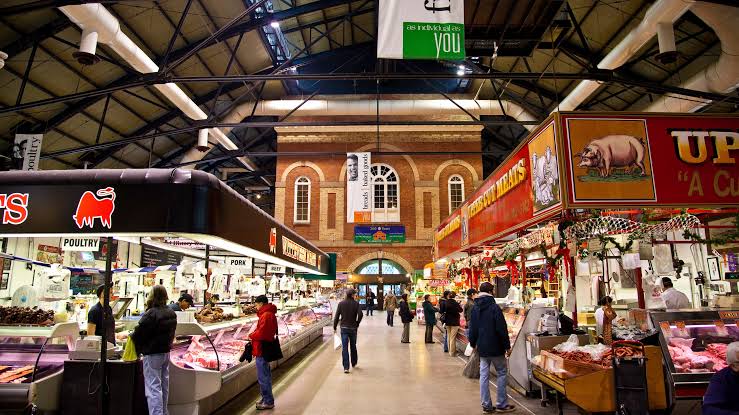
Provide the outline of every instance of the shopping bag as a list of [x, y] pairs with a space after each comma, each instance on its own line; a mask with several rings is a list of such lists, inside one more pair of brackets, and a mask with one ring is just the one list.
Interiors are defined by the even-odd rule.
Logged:
[[480, 375], [480, 360], [478, 352], [475, 350], [470, 357], [468, 361], [463, 370], [463, 376], [472, 379], [479, 379]]
[[340, 337], [338, 334], [334, 334], [334, 349], [336, 350], [342, 347], [342, 342]]
[[126, 345], [122, 356], [122, 360], [126, 362], [130, 362], [137, 361], [138, 357], [135, 346], [134, 341], [129, 337], [127, 341], [126, 340]]
[[464, 355], [468, 357], [470, 357], [472, 354], [474, 350], [472, 346], [468, 343], [464, 352]]

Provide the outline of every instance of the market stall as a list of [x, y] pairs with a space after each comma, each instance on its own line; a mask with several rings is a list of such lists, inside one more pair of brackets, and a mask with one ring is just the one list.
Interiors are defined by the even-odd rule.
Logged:
[[[488, 279], [495, 284], [497, 296], [519, 304], [524, 310], [545, 300], [570, 317], [575, 325], [596, 331], [596, 316], [607, 308], [597, 303], [608, 295], [612, 300], [607, 309], [615, 314], [604, 340], [633, 339], [656, 345], [657, 334], [648, 314], [670, 307], [661, 292], [671, 290], [672, 298], [685, 294], [690, 308], [713, 307], [735, 307], [737, 296], [731, 297], [731, 272], [725, 272], [739, 240], [739, 194], [736, 190], [738, 117], [695, 114], [555, 113], [531, 133], [467, 200], [437, 227], [434, 243], [434, 261], [448, 261], [448, 276], [451, 281], [461, 276], [472, 285]], [[525, 367], [525, 363], [514, 352], [509, 365]]]
[[[5, 238], [3, 259], [4, 279], [9, 286], [3, 287], [20, 307], [38, 307], [51, 313], [42, 323], [68, 320], [76, 315], [75, 306], [83, 310], [98, 299], [85, 297], [105, 283], [105, 304], [109, 289], [116, 295], [115, 313], [121, 317], [121, 333], [115, 340], [125, 341], [126, 317], [129, 330], [133, 327], [148, 287], [158, 284], [165, 285], [174, 301], [181, 292], [188, 292], [200, 303], [219, 293], [222, 300], [213, 306], [195, 310], [202, 325], [195, 324], [195, 312], [185, 312], [180, 320], [185, 325], [177, 330], [183, 335], [201, 336], [223, 351], [223, 364], [213, 366], [209, 359], [185, 364], [173, 353], [173, 385], [186, 384], [202, 385], [191, 376], [211, 380], [202, 383], [204, 389], [179, 399], [173, 392], [173, 412], [186, 408], [186, 413], [211, 410], [248, 386], [240, 376], [230, 374], [249, 369], [248, 365], [236, 365], [229, 353], [241, 338], [228, 334], [238, 332], [243, 337], [255, 320], [249, 301], [255, 292], [267, 288], [264, 278], [244, 269], [243, 264], [256, 260], [286, 268], [288, 273], [328, 274], [329, 256], [276, 221], [213, 176], [198, 170], [145, 170], [43, 171], [0, 173], [0, 209], [4, 219], [0, 227], [0, 235]], [[331, 312], [330, 305], [315, 300], [303, 301], [296, 295], [292, 306], [280, 300], [281, 318], [285, 326], [285, 357], [290, 356], [317, 337]], [[100, 348], [100, 363], [92, 366], [100, 380], [108, 377], [106, 348]], [[72, 321], [72, 341], [85, 326], [83, 321]], [[70, 271], [60, 276], [42, 270], [53, 266]], [[35, 395], [28, 394], [25, 405], [42, 405]], [[35, 259], [32, 251], [37, 245], [43, 256]], [[64, 345], [66, 352], [74, 351], [73, 341]], [[0, 359], [13, 358], [8, 347]], [[99, 251], [101, 255], [89, 257], [80, 253]], [[104, 405], [107, 393], [99, 392]], [[89, 267], [79, 268], [81, 259]], [[0, 394], [0, 404], [4, 404], [4, 394]], [[14, 326], [17, 321], [2, 322]], [[296, 289], [302, 285], [296, 279]]]

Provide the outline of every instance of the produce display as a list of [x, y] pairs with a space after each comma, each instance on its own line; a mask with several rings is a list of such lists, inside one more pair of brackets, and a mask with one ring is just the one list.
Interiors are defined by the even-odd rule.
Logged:
[[18, 367], [14, 366], [0, 366], [0, 384], [19, 383], [23, 383], [29, 380], [29, 375], [33, 374], [34, 366], [29, 365], [27, 366]]
[[678, 373], [709, 373], [721, 370], [727, 366], [726, 361], [726, 356], [727, 344], [721, 343], [712, 343], [707, 345], [704, 351], [694, 351], [693, 347], [695, 339], [691, 338], [670, 338], [668, 344], [668, 349], [674, 365]]
[[214, 323], [226, 320], [227, 321], [231, 320], [234, 318], [233, 314], [224, 314], [224, 310], [219, 307], [205, 307], [195, 314], [195, 319], [200, 323]]
[[36, 308], [22, 307], [4, 307], [0, 306], [0, 325], [34, 325], [49, 326], [54, 324], [54, 312]]

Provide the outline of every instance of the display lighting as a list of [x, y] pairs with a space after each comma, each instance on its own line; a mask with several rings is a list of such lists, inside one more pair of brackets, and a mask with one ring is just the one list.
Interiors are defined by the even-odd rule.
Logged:
[[272, 21], [270, 24], [271, 27], [275, 29], [279, 29], [280, 27], [280, 23], [277, 21]]
[[464, 69], [460, 69], [457, 71], [457, 75], [459, 76], [463, 76], [465, 73]]
[[261, 194], [256, 194], [256, 199], [261, 199], [262, 195], [261, 197]]

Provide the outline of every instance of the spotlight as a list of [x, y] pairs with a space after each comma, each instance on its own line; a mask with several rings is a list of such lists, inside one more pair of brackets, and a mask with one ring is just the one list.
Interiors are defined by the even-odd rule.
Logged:
[[256, 194], [256, 199], [261, 199], [262, 195], [261, 197], [261, 194]]
[[272, 21], [270, 24], [271, 27], [275, 29], [279, 29], [280, 27], [280, 23], [277, 21]]
[[457, 71], [457, 75], [460, 76], [461, 76], [465, 75], [465, 71], [461, 69]]

